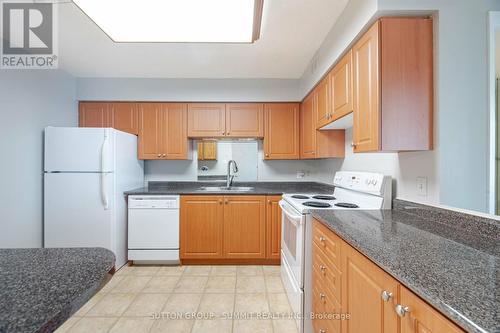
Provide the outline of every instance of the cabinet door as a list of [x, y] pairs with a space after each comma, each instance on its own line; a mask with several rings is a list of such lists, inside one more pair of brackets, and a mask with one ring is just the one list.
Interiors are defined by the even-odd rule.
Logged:
[[223, 196], [181, 196], [180, 219], [180, 255], [181, 259], [218, 259], [223, 257], [223, 227], [224, 213]]
[[266, 221], [266, 259], [280, 259], [281, 255], [281, 230], [282, 212], [280, 207], [278, 203], [282, 198], [282, 196], [267, 196]]
[[161, 103], [141, 103], [139, 106], [139, 125], [138, 148], [138, 153], [139, 159], [147, 160], [150, 159], [162, 159], [162, 150], [161, 145], [162, 139], [162, 135], [161, 131], [163, 118], [162, 115], [162, 108]]
[[353, 134], [354, 152], [359, 152], [378, 151], [380, 148], [380, 126], [381, 128], [379, 97], [380, 93], [379, 82], [379, 22], [376, 22], [360, 39], [355, 45], [352, 50], [353, 56], [353, 113]]
[[[342, 322], [343, 333], [363, 333], [367, 332], [376, 333], [398, 332], [398, 317], [394, 309], [398, 299], [398, 282], [369, 260], [346, 243], [343, 242], [341, 247], [342, 269], [342, 273], [344, 277], [342, 285], [342, 312], [350, 314], [350, 319]], [[384, 291], [392, 294], [388, 301], [384, 301], [381, 296]]]
[[221, 137], [225, 136], [225, 104], [209, 103], [195, 103], [191, 104], [188, 104], [188, 137]]
[[139, 130], [138, 119], [138, 105], [135, 103], [120, 102], [118, 103], [109, 103], [111, 118], [112, 116], [112, 125], [115, 129], [136, 135], [138, 135]]
[[315, 100], [316, 94], [313, 92], [307, 96], [301, 104], [300, 109], [300, 159], [311, 159], [316, 157], [316, 134], [315, 107]]
[[179, 160], [185, 160], [190, 158], [189, 153], [189, 141], [187, 135], [187, 105], [178, 103], [162, 103], [162, 116], [163, 118], [161, 131], [162, 135], [162, 157], [164, 153], [166, 159]]
[[340, 61], [334, 68], [329, 75], [332, 116], [332, 122], [344, 116], [353, 111], [352, 76], [352, 51], [350, 50]]
[[265, 236], [265, 208], [266, 197], [262, 196], [226, 196], [224, 199], [224, 245], [224, 258], [243, 258], [247, 259], [260, 258], [264, 259], [266, 255]]
[[112, 116], [111, 116], [108, 103], [84, 102], [79, 102], [79, 127], [112, 127]]
[[400, 293], [400, 304], [404, 307], [408, 307], [409, 311], [400, 320], [400, 333], [463, 333], [464, 331], [457, 326], [405, 287], [401, 286]]
[[300, 155], [299, 140], [299, 105], [296, 103], [274, 103], [272, 104], [265, 104], [265, 128], [264, 147], [265, 159], [275, 159], [279, 160], [292, 159], [299, 159]]
[[257, 103], [235, 103], [231, 104], [226, 104], [226, 136], [233, 137], [251, 137], [260, 138], [264, 136], [264, 113], [263, 104]]
[[323, 126], [331, 122], [331, 114], [330, 91], [330, 86], [328, 76], [318, 83], [318, 84], [314, 90], [314, 94], [316, 95], [316, 104], [315, 109], [316, 115], [316, 127], [318, 128]]

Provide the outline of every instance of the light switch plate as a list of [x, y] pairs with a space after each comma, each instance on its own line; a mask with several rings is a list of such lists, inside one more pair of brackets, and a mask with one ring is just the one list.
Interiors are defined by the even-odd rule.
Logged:
[[416, 180], [417, 190], [417, 194], [420, 196], [427, 196], [427, 177], [417, 177]]

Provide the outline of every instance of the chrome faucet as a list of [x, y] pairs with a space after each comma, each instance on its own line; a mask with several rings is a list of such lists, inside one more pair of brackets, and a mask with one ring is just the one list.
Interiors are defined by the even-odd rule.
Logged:
[[[238, 168], [237, 164], [235, 160], [231, 160], [228, 162], [227, 169], [227, 180], [226, 187], [228, 188], [232, 186], [232, 184], [234, 177], [234, 173], [238, 172]], [[233, 175], [231, 175], [231, 165], [233, 165]]]

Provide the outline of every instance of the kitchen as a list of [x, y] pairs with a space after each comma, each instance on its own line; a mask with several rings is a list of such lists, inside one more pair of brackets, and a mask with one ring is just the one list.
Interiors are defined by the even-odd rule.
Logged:
[[[198, 7], [222, 18], [203, 25], [208, 15], [194, 15], [200, 27], [248, 24], [244, 43], [233, 40], [238, 30], [217, 30], [225, 40], [205, 40], [213, 31], [189, 27], [189, 9], [178, 4], [152, 10], [110, 1], [100, 7], [86, 0], [52, 4], [57, 17], [58, 69], [1, 69], [2, 152], [11, 162], [2, 165], [2, 222], [0, 237], [0, 275], [4, 285], [0, 307], [0, 332], [108, 332], [393, 332], [498, 332], [498, 238], [495, 81], [500, 63], [495, 64], [496, 31], [500, 29], [498, 1], [429, 2], [372, 0], [316, 1], [243, 1], [238, 5], [214, 0], [209, 7], [193, 0]], [[117, 6], [140, 22], [134, 29], [110, 15]], [[175, 35], [167, 18], [194, 34]], [[243, 13], [246, 7], [247, 22], [223, 13]], [[161, 25], [163, 34], [147, 30]]]

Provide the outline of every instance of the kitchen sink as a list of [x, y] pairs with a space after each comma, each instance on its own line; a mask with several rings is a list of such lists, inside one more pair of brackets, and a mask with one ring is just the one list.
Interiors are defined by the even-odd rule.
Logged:
[[229, 187], [221, 186], [209, 186], [205, 187], [200, 187], [199, 190], [202, 191], [216, 192], [217, 191], [226, 191], [245, 192], [251, 191], [255, 188], [254, 187], [234, 186]]

